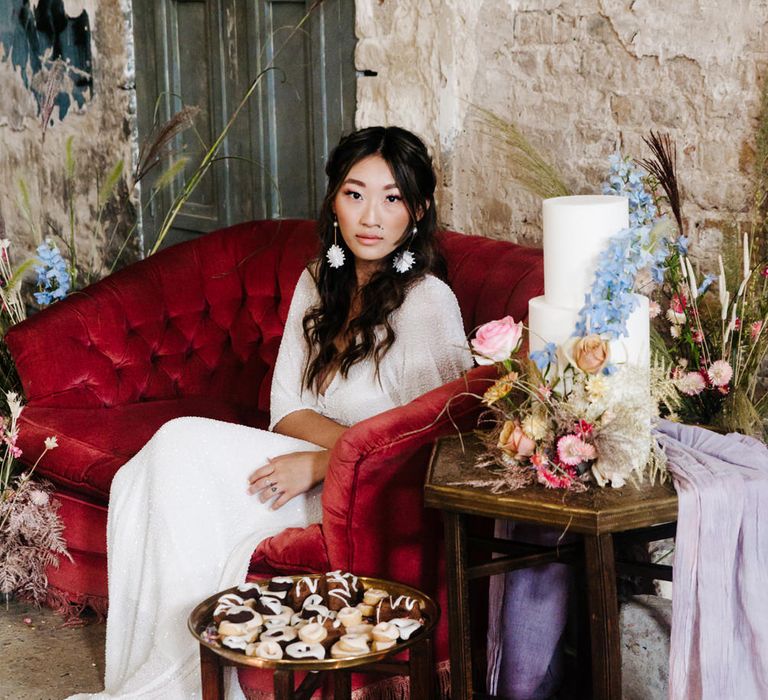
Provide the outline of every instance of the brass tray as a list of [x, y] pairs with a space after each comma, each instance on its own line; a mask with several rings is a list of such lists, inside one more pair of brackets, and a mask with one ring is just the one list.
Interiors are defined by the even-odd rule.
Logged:
[[[422, 592], [406, 585], [376, 578], [366, 577], [357, 577], [364, 590], [375, 588], [387, 590], [392, 596], [407, 595], [420, 601], [424, 623], [422, 628], [408, 639], [399, 641], [391, 648], [354, 657], [301, 660], [284, 659], [274, 660], [246, 656], [243, 652], [231, 649], [203, 638], [202, 634], [211, 622], [218, 598], [227, 593], [236, 592], [235, 586], [214, 594], [196, 606], [188, 617], [188, 628], [199, 643], [229, 661], [232, 665], [270, 669], [318, 671], [358, 667], [384, 659], [403, 651], [432, 633], [440, 615], [439, 607], [433, 600]], [[269, 578], [249, 579], [249, 582], [267, 583]], [[290, 576], [295, 581], [304, 577], [304, 575]], [[320, 574], [308, 575], [312, 579], [319, 578]]]

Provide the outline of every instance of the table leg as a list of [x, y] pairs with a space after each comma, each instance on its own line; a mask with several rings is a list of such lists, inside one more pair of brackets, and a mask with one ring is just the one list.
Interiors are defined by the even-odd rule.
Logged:
[[287, 670], [275, 669], [273, 676], [274, 700], [293, 700], [294, 696], [294, 674], [292, 670]]
[[220, 657], [210, 649], [204, 645], [200, 643], [201, 680], [203, 700], [224, 700], [223, 671], [223, 666], [219, 663]]
[[595, 536], [584, 536], [585, 558], [590, 625], [593, 695], [594, 700], [621, 700], [621, 653], [615, 563], [612, 534], [608, 533]]
[[409, 648], [409, 666], [410, 698], [434, 698], [434, 667], [432, 641], [431, 637], [427, 637]]
[[444, 515], [446, 542], [446, 566], [451, 673], [451, 700], [471, 700], [473, 692], [472, 683], [471, 637], [470, 630], [468, 581], [466, 576], [467, 560], [465, 518], [460, 514], [445, 510]]
[[351, 672], [339, 669], [332, 672], [333, 676], [334, 700], [351, 700], [352, 684], [351, 682], [352, 676]]

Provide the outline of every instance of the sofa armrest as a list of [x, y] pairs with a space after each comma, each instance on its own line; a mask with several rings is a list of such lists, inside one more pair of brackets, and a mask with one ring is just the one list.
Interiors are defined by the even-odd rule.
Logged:
[[330, 563], [333, 568], [342, 568], [363, 575], [389, 577], [428, 590], [434, 588], [434, 573], [439, 551], [435, 543], [440, 531], [438, 515], [423, 506], [423, 482], [433, 442], [441, 436], [473, 428], [484, 407], [478, 398], [496, 377], [496, 367], [479, 367], [471, 370], [464, 376], [432, 391], [401, 407], [391, 410], [355, 425], [346, 432], [333, 449], [323, 492], [323, 530]]

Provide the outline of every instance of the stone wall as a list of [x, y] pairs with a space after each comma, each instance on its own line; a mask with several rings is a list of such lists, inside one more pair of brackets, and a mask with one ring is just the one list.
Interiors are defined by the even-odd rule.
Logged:
[[766, 58], [767, 3], [763, 0], [736, 0], [729, 4], [701, 0], [475, 0], [357, 0], [358, 68], [378, 73], [358, 80], [358, 126], [392, 122], [416, 130], [433, 146], [441, 178], [440, 204], [444, 223], [459, 230], [532, 243], [540, 240], [540, 201], [510, 180], [508, 157], [493, 139], [481, 133], [469, 105], [484, 107], [515, 123], [561, 172], [569, 187], [576, 193], [598, 193], [607, 168], [607, 156], [618, 148], [636, 158], [650, 155], [642, 140], [651, 128], [670, 133], [677, 143], [679, 172], [685, 196], [684, 214], [698, 254], [707, 265], [734, 217], [743, 219], [750, 204], [750, 173], [754, 156], [754, 139]]
[[[56, 230], [69, 237], [65, 168], [67, 140], [73, 136], [75, 225], [78, 254], [83, 268], [99, 268], [110, 239], [113, 253], [126, 229], [125, 219], [133, 216], [124, 183], [120, 190], [119, 204], [104, 212], [102, 226], [96, 227], [97, 189], [117, 162], [123, 159], [126, 173], [132, 169], [132, 150], [135, 139], [135, 97], [132, 52], [130, 0], [64, 0], [65, 16], [46, 14], [34, 17], [38, 5], [53, 12], [56, 4], [42, 0], [0, 0], [0, 90], [4, 98], [0, 104], [0, 170], [6, 175], [0, 183], [0, 207], [5, 233], [13, 242], [12, 252], [17, 262], [33, 250], [43, 236], [51, 236], [63, 250], [62, 241], [51, 234]], [[70, 65], [55, 78], [51, 72], [58, 70], [51, 60], [53, 44], [63, 51]], [[44, 135], [41, 123], [41, 109], [49, 89], [55, 100]], [[28, 188], [31, 222], [25, 214], [19, 183], [22, 179]], [[115, 222], [122, 222], [114, 238], [113, 231]], [[25, 4], [30, 10], [23, 16]]]

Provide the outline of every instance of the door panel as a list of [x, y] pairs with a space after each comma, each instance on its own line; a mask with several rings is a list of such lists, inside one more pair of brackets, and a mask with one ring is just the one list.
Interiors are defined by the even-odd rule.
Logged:
[[175, 148], [192, 156], [192, 162], [169, 190], [149, 205], [150, 180], [143, 188], [145, 249], [150, 249], [164, 215], [203, 154], [200, 141], [209, 146], [227, 122], [253, 80], [263, 73], [254, 95], [233, 126], [214, 166], [182, 209], [164, 245], [250, 218], [315, 217], [325, 186], [324, 161], [342, 133], [353, 129], [355, 96], [354, 49], [354, 0], [326, 0], [286, 43], [294, 27], [305, 17], [312, 0], [134, 0], [134, 21], [137, 61], [137, 86], [140, 139], [150, 132], [155, 101], [161, 96], [159, 122], [165, 121], [184, 104], [196, 104], [201, 110], [196, 121], [199, 138], [192, 129], [177, 138]]

